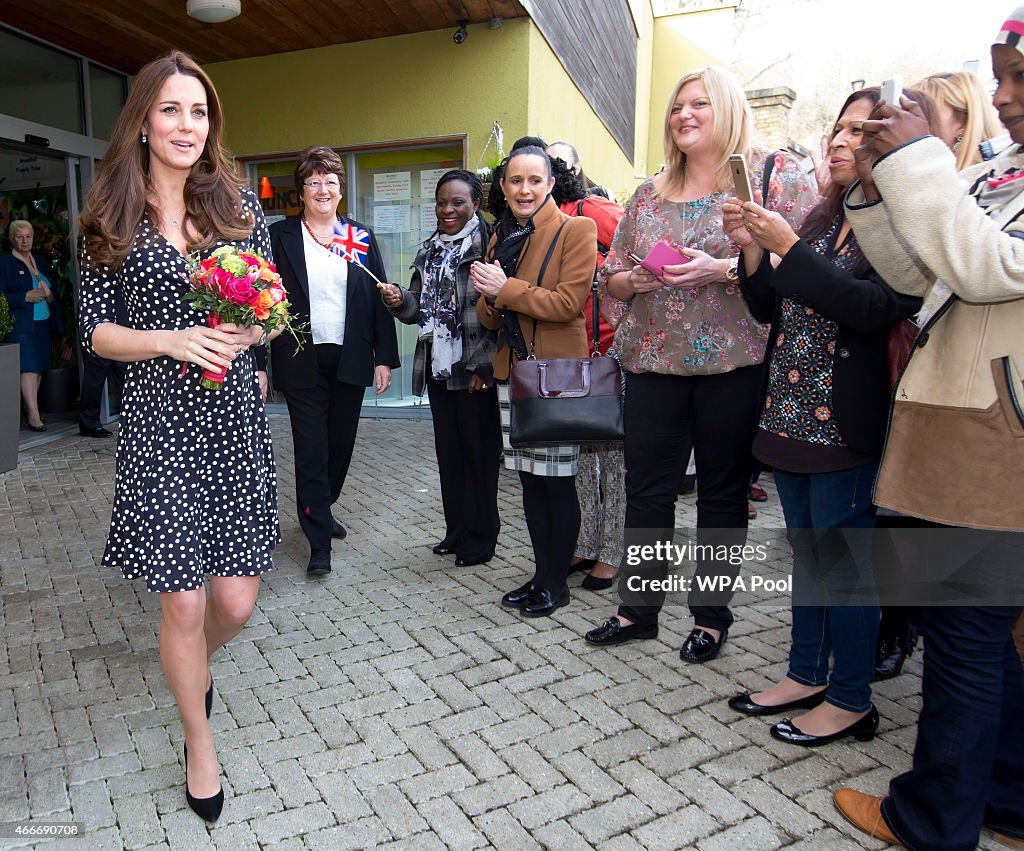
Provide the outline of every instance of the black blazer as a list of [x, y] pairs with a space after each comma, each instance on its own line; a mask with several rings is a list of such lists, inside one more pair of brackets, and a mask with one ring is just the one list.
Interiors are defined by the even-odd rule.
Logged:
[[832, 375], [833, 412], [837, 426], [849, 448], [865, 455], [880, 455], [884, 444], [891, 395], [887, 367], [887, 340], [892, 325], [920, 310], [921, 299], [897, 293], [871, 268], [860, 277], [842, 270], [801, 239], [789, 250], [777, 268], [773, 270], [766, 251], [758, 269], [750, 276], [746, 275], [741, 256], [740, 268], [742, 292], [754, 318], [763, 323], [772, 321], [772, 329], [765, 361], [770, 361], [776, 338], [778, 307], [782, 297], [787, 297], [836, 322], [839, 326]]
[[[400, 365], [395, 321], [382, 300], [373, 279], [357, 264], [349, 262], [348, 271], [344, 342], [336, 376], [339, 382], [362, 386], [373, 385], [375, 366], [384, 365], [397, 369]], [[310, 311], [308, 278], [305, 261], [301, 221], [298, 216], [273, 223], [269, 228], [275, 264], [287, 291], [293, 317], [298, 324], [308, 324]], [[297, 351], [294, 339], [287, 331], [272, 342], [271, 349], [274, 388], [282, 392], [314, 386], [316, 380], [317, 364], [311, 334], [307, 328], [301, 350]], [[364, 225], [349, 219], [349, 223], [368, 230], [371, 241], [366, 265], [383, 281], [387, 280], [376, 239]]]

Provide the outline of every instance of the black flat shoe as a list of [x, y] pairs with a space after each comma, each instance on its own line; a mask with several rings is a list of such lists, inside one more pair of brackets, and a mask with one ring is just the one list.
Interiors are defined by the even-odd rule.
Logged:
[[432, 548], [432, 553], [442, 556], [453, 554], [455, 553], [455, 546], [445, 541], [441, 541]]
[[312, 550], [307, 568], [307, 575], [312, 577], [326, 575], [331, 573], [331, 554], [329, 550]]
[[501, 605], [510, 608], [522, 608], [525, 601], [535, 589], [533, 580], [503, 595], [501, 599]]
[[632, 624], [624, 627], [616, 616], [607, 620], [600, 626], [586, 633], [584, 637], [587, 642], [593, 645], [604, 646], [611, 646], [634, 640], [658, 638], [658, 624], [646, 625]]
[[462, 558], [456, 558], [455, 562], [455, 566], [460, 567], [465, 567], [487, 563], [493, 558], [493, 554], [482, 557], [475, 557], [466, 559]]
[[695, 663], [703, 663], [714, 659], [719, 653], [726, 639], [728, 630], [722, 630], [719, 639], [715, 640], [711, 633], [701, 628], [694, 627], [689, 634], [680, 651], [680, 659]]
[[213, 693], [214, 688], [213, 685], [212, 674], [210, 684], [205, 694], [205, 710], [206, 718], [210, 719], [212, 711]]
[[555, 610], [568, 604], [570, 600], [570, 595], [567, 586], [560, 594], [556, 595], [545, 589], [536, 589], [525, 599], [521, 609], [522, 614], [527, 617], [539, 617], [551, 615]]
[[770, 731], [772, 737], [778, 740], [805, 747], [819, 747], [849, 736], [855, 737], [857, 741], [866, 742], [872, 740], [875, 736], [879, 722], [879, 718], [876, 708], [872, 706], [868, 714], [847, 727], [833, 734], [817, 736], [805, 733], [801, 730], [787, 718], [772, 727]]
[[34, 426], [26, 422], [26, 426], [30, 431], [38, 433], [42, 433], [48, 431], [45, 423], [40, 426]]
[[584, 572], [589, 571], [596, 565], [596, 559], [584, 559], [574, 564], [570, 564], [568, 571], [568, 575], [579, 572]]
[[187, 771], [188, 760], [187, 755], [187, 745], [184, 745], [184, 755], [186, 779], [185, 788], [187, 802], [192, 811], [205, 820], [212, 823], [217, 821], [221, 814], [224, 802], [223, 787], [215, 795], [205, 798], [193, 797], [188, 788]]
[[582, 588], [590, 590], [605, 590], [612, 587], [615, 581], [614, 577], [605, 578], [593, 576], [592, 574], [587, 574], [583, 579], [581, 583]]
[[345, 539], [347, 536], [347, 531], [341, 523], [332, 517], [331, 532], [331, 537], [335, 539]]
[[763, 716], [776, 714], [797, 709], [811, 709], [819, 705], [824, 701], [826, 689], [822, 689], [821, 691], [805, 697], [776, 705], [763, 705], [754, 701], [749, 692], [732, 697], [728, 701], [728, 706], [732, 709], [741, 713], [754, 716]]
[[106, 438], [112, 436], [112, 432], [102, 427], [92, 428], [80, 425], [80, 435], [92, 438]]

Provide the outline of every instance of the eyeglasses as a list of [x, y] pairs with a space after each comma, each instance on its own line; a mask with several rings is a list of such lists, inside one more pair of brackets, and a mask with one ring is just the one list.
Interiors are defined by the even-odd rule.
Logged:
[[340, 188], [340, 183], [337, 181], [330, 181], [332, 180], [324, 181], [315, 180], [305, 182], [303, 185], [315, 191], [318, 191], [322, 188], [329, 190]]

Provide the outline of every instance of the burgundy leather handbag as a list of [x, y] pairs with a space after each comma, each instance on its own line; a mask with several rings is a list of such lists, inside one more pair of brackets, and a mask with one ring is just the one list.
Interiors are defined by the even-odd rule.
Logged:
[[[601, 355], [598, 349], [600, 316], [596, 280], [592, 285], [593, 310], [592, 351], [589, 358], [564, 358], [538, 359], [533, 355], [537, 323], [535, 319], [528, 358], [511, 363], [509, 382], [510, 414], [510, 444], [515, 447], [546, 446], [580, 443], [605, 443], [623, 440], [622, 379], [619, 364], [614, 358]], [[542, 287], [542, 279], [558, 238], [557, 233], [541, 267], [537, 285]]]

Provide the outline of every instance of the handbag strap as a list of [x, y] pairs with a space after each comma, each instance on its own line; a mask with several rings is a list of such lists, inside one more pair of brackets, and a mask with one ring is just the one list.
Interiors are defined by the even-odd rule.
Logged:
[[602, 355], [599, 350], [600, 334], [600, 323], [599, 304], [598, 283], [596, 279], [592, 282], [591, 288], [592, 302], [592, 337], [591, 356], [596, 358]]
[[[562, 222], [562, 223], [551, 242], [548, 248], [538, 275], [537, 284], [538, 288], [543, 286], [543, 278], [549, 264], [562, 231], [568, 222], [568, 218]], [[533, 317], [533, 324], [528, 359], [535, 359], [535, 342], [537, 326], [537, 319]]]

